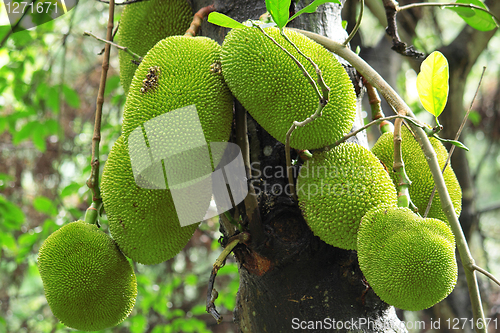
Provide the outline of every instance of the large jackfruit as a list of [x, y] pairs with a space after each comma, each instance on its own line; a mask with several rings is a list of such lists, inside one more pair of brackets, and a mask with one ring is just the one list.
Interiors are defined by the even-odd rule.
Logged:
[[[167, 112], [190, 105], [195, 105], [204, 134], [208, 142], [228, 141], [231, 128], [233, 113], [233, 98], [220, 72], [220, 56], [221, 48], [215, 41], [206, 37], [195, 37], [173, 36], [164, 39], [155, 45], [143, 60], [136, 72], [124, 107], [122, 133], [127, 141], [130, 132], [152, 119]], [[185, 143], [173, 138], [164, 138], [174, 145], [182, 145]]]
[[[195, 224], [181, 227], [179, 223], [179, 204], [192, 216], [201, 216], [196, 222], [201, 221], [209, 205], [212, 193], [210, 175], [220, 156], [209, 156], [203, 161], [200, 156], [203, 150], [207, 151], [207, 143], [228, 141], [232, 121], [233, 99], [220, 73], [220, 46], [214, 41], [205, 37], [194, 37], [172, 36], [161, 41], [150, 50], [135, 73], [125, 105], [122, 135], [113, 148], [104, 167], [101, 185], [103, 201], [110, 223], [110, 231], [124, 253], [135, 261], [145, 264], [157, 264], [174, 256], [184, 247], [196, 228]], [[153, 163], [147, 179], [139, 179], [132, 168], [131, 156], [135, 151], [129, 150], [146, 146], [150, 153], [161, 157], [163, 163]], [[161, 119], [169, 115], [174, 115], [169, 121], [175, 121], [175, 127]], [[193, 109], [192, 104], [196, 107], [197, 120], [188, 117]], [[174, 157], [164, 158], [166, 152], [177, 152]], [[185, 190], [180, 199], [172, 194], [179, 194], [178, 188]], [[195, 169], [203, 162], [208, 168]], [[172, 170], [176, 179], [171, 183]], [[146, 153], [145, 163], [150, 163]], [[159, 186], [151, 188], [151, 182]], [[202, 181], [204, 186], [195, 186]]]
[[[186, 0], [150, 0], [126, 5], [121, 16], [119, 30], [117, 36], [118, 43], [122, 46], [126, 47], [142, 57], [159, 41], [169, 36], [184, 34], [189, 27], [193, 17], [192, 9]], [[138, 66], [132, 62], [133, 58], [129, 53], [119, 51], [120, 69], [120, 80], [126, 94], [127, 93], [135, 71]]]
[[77, 221], [64, 226], [50, 235], [41, 246], [38, 257], [38, 265], [48, 303], [54, 315], [65, 325], [79, 330], [90, 331], [95, 331], [118, 325], [130, 314], [135, 303], [137, 292], [136, 277], [130, 264], [112, 239], [95, 225], [89, 224], [82, 221]]
[[[101, 192], [111, 234], [125, 255], [137, 262], [144, 264], [158, 264], [175, 256], [187, 243], [192, 236], [198, 224], [193, 224], [181, 227], [170, 190], [164, 189], [150, 189], [139, 187], [135, 181], [127, 146], [121, 135], [112, 148], [104, 167], [101, 184]], [[194, 210], [198, 209], [203, 211], [207, 209], [210, 201], [211, 189], [206, 189], [207, 193], [202, 198], [201, 202], [190, 201]], [[192, 198], [201, 198], [199, 193]]]
[[457, 265], [455, 255], [455, 241], [454, 236], [448, 225], [440, 220], [428, 218], [424, 219], [416, 215], [409, 208], [382, 207], [370, 210], [363, 218], [359, 228], [358, 237], [358, 256], [360, 267], [368, 282], [378, 296], [387, 303], [401, 309], [415, 311], [426, 309], [441, 301], [451, 293], [457, 281]]
[[397, 202], [396, 192], [390, 178], [376, 157], [368, 149], [353, 143], [344, 143], [329, 151], [314, 153], [312, 159], [302, 166], [297, 182], [297, 192], [299, 203], [306, 221], [314, 234], [327, 243], [336, 247], [355, 250], [357, 246], [357, 232], [361, 219], [369, 209], [382, 205], [391, 205], [396, 206]]
[[[402, 158], [404, 162], [406, 174], [412, 183], [409, 188], [409, 194], [412, 201], [417, 208], [419, 213], [423, 215], [427, 207], [434, 185], [434, 181], [423, 151], [411, 132], [404, 125], [401, 132], [402, 138]], [[381, 161], [386, 167], [396, 187], [398, 182], [397, 175], [393, 172], [394, 154], [393, 132], [387, 132], [380, 137], [372, 149], [372, 151]], [[456, 213], [459, 217], [461, 210], [461, 204], [462, 192], [457, 179], [450, 165], [448, 165], [444, 172], [443, 177]], [[434, 218], [447, 222], [446, 216], [442, 209], [438, 192], [436, 191], [430, 210], [427, 217]], [[429, 138], [430, 142], [436, 153], [440, 168], [442, 169], [448, 156], [446, 149], [441, 142], [434, 138]]]
[[[294, 61], [259, 30], [254, 28], [234, 29], [229, 32], [224, 40], [222, 54], [222, 72], [231, 91], [259, 124], [276, 139], [284, 143], [287, 132], [295, 121], [302, 121], [311, 116], [317, 109], [319, 99], [312, 86]], [[346, 134], [352, 127], [355, 118], [356, 98], [353, 86], [345, 70], [333, 55], [320, 45], [299, 33], [285, 29], [286, 34], [304, 54], [310, 57], [319, 67], [330, 92], [329, 101], [319, 118], [304, 127], [299, 127], [292, 133], [290, 145], [293, 149], [318, 149], [332, 144]], [[299, 60], [304, 66], [315, 82], [317, 76], [311, 64], [292, 47], [280, 34], [278, 28], [266, 28], [265, 31]]]

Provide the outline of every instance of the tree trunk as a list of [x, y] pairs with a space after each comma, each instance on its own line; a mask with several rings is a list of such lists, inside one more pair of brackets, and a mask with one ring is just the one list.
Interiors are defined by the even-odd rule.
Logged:
[[[367, 285], [358, 264], [356, 252], [343, 250], [328, 245], [313, 235], [303, 218], [297, 203], [282, 190], [287, 183], [284, 145], [273, 138], [248, 115], [244, 119], [247, 123], [252, 168], [247, 173], [258, 177], [253, 179], [258, 203], [257, 211], [249, 214], [248, 207], [238, 206], [245, 214], [252, 240], [247, 246], [239, 245], [233, 250], [239, 264], [240, 282], [234, 318], [239, 332], [289, 332], [295, 330], [301, 331], [312, 328], [311, 333], [327, 329], [336, 329], [340, 332], [406, 332], [392, 307], [381, 301]], [[344, 41], [347, 35], [341, 26], [340, 5], [326, 4], [317, 13], [305, 15], [291, 24], [292, 26], [317, 32], [339, 41]], [[215, 1], [216, 10], [241, 22], [248, 19], [256, 19], [265, 12], [264, 1], [238, 0], [229, 2]], [[210, 37], [221, 43], [228, 30], [205, 23], [202, 26], [202, 34]], [[211, 3], [203, 0], [193, 2], [194, 11]], [[362, 97], [358, 76], [352, 75], [356, 83], [359, 103]], [[358, 136], [354, 141], [367, 146], [366, 136]], [[362, 123], [359, 111], [356, 127], [360, 127]], [[304, 2], [298, 2], [296, 11], [305, 6]], [[226, 236], [232, 232], [222, 227], [222, 231]], [[298, 171], [298, 165], [293, 167], [295, 176]], [[241, 106], [237, 103], [237, 114]], [[347, 69], [352, 74], [356, 71]]]

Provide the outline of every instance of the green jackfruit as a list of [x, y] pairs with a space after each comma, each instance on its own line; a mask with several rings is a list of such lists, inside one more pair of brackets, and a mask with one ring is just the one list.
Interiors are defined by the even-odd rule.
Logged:
[[[145, 264], [157, 264], [175, 256], [185, 245], [196, 229], [196, 225], [180, 226], [179, 212], [187, 212], [200, 222], [209, 206], [212, 194], [210, 175], [220, 156], [207, 156], [203, 164], [202, 153], [208, 151], [206, 143], [223, 142], [227, 142], [231, 130], [233, 109], [233, 99], [220, 72], [220, 46], [214, 41], [205, 37], [194, 37], [172, 36], [161, 41], [150, 50], [135, 73], [125, 105], [121, 138], [115, 143], [104, 168], [101, 186], [104, 205], [110, 222], [110, 231], [124, 253], [135, 261]], [[139, 158], [134, 158], [137, 147], [144, 150], [149, 149], [149, 153]], [[132, 169], [131, 158], [140, 165], [140, 169]], [[196, 108], [196, 119], [192, 119], [193, 104]], [[178, 189], [185, 189], [180, 198]], [[196, 187], [201, 182], [205, 185]], [[164, 119], [172, 114], [172, 118]]]
[[[303, 121], [316, 111], [319, 99], [312, 86], [294, 61], [259, 30], [254, 28], [234, 29], [227, 34], [222, 47], [222, 72], [230, 90], [252, 116], [268, 133], [281, 142], [285, 142], [287, 132], [295, 121]], [[299, 33], [285, 29], [286, 34], [304, 54], [308, 56], [317, 64], [330, 91], [329, 100], [320, 117], [304, 127], [297, 127], [291, 137], [290, 144], [293, 149], [318, 149], [332, 144], [349, 132], [355, 119], [356, 97], [353, 86], [345, 70], [335, 57], [320, 45]], [[302, 56], [281, 36], [277, 28], [266, 28], [265, 31], [299, 60], [304, 66], [315, 82], [317, 76], [311, 64]]]
[[[119, 30], [117, 36], [118, 43], [122, 46], [126, 47], [142, 57], [159, 41], [169, 36], [178, 35], [183, 35], [189, 27], [193, 17], [192, 9], [186, 0], [150, 0], [126, 5], [121, 16]], [[129, 53], [119, 51], [120, 69], [120, 80], [126, 94], [127, 93], [135, 71], [138, 66], [132, 62], [133, 58]]]
[[[427, 207], [434, 185], [434, 181], [423, 151], [411, 132], [404, 125], [401, 132], [402, 138], [402, 156], [405, 166], [405, 170], [408, 177], [412, 183], [409, 188], [409, 194], [412, 201], [417, 208], [419, 213], [423, 215]], [[372, 149], [372, 151], [381, 161], [386, 166], [393, 181], [396, 186], [398, 180], [393, 171], [394, 152], [393, 133], [388, 131], [380, 137]], [[459, 216], [461, 211], [461, 202], [462, 194], [460, 186], [456, 177], [450, 165], [448, 165], [443, 175], [444, 180], [446, 185], [457, 216]], [[430, 210], [427, 217], [434, 218], [447, 222], [446, 216], [442, 209], [438, 192], [436, 191]], [[431, 144], [435, 150], [440, 168], [443, 168], [448, 156], [446, 149], [441, 142], [434, 138], [430, 138]]]
[[428, 218], [424, 219], [416, 215], [409, 208], [382, 207], [370, 210], [363, 218], [358, 233], [358, 256], [360, 267], [368, 282], [378, 296], [387, 303], [401, 309], [415, 311], [426, 309], [441, 301], [451, 293], [457, 281], [457, 265], [455, 255], [455, 240], [451, 229], [441, 220]]
[[[144, 264], [158, 264], [171, 258], [181, 251], [192, 236], [198, 225], [194, 224], [181, 227], [170, 190], [164, 189], [148, 189], [137, 186], [132, 169], [128, 148], [121, 135], [113, 146], [104, 167], [101, 184], [101, 192], [111, 234], [125, 255], [135, 261]], [[192, 202], [193, 210], [200, 209], [206, 211], [210, 201], [211, 189], [206, 189], [207, 193], [200, 202]], [[199, 194], [194, 198], [200, 198]]]
[[[136, 72], [131, 84], [124, 109], [122, 131], [126, 142], [131, 131], [141, 126], [147, 121], [173, 110], [195, 104], [203, 132], [208, 142], [228, 141], [233, 117], [233, 98], [220, 72], [220, 56], [221, 48], [214, 40], [204, 37], [171, 36], [161, 41], [153, 47], [143, 60]], [[170, 145], [183, 145], [186, 143], [173, 138], [166, 138]], [[151, 79], [151, 72], [157, 72], [156, 76]]]
[[357, 232], [361, 219], [369, 209], [382, 205], [391, 205], [396, 206], [397, 202], [396, 192], [390, 179], [377, 158], [368, 149], [353, 143], [343, 143], [329, 151], [314, 153], [312, 159], [308, 161], [301, 168], [297, 182], [297, 192], [299, 203], [306, 221], [314, 234], [327, 243], [336, 247], [355, 250], [357, 246]]
[[48, 303], [54, 315], [65, 325], [79, 330], [90, 331], [95, 331], [118, 325], [130, 314], [135, 303], [137, 292], [137, 286], [135, 274], [130, 264], [112, 239], [95, 225], [89, 224], [82, 221], [77, 221], [64, 226], [50, 235], [40, 248], [38, 259], [38, 265]]

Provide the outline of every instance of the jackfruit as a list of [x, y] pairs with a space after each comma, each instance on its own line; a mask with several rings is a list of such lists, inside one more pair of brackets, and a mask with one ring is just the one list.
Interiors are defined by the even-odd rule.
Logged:
[[[135, 73], [125, 105], [121, 138], [115, 143], [104, 168], [101, 186], [104, 205], [110, 222], [110, 231], [124, 253], [135, 261], [145, 264], [156, 264], [171, 258], [183, 248], [196, 229], [196, 225], [180, 226], [179, 212], [188, 213], [196, 223], [201, 221], [209, 206], [212, 194], [210, 175], [222, 154], [214, 153], [213, 142], [227, 142], [231, 130], [233, 110], [233, 99], [220, 72], [220, 46], [214, 41], [205, 37], [171, 36], [157, 43], [148, 53]], [[213, 155], [207, 154], [209, 146]], [[140, 166], [132, 165], [131, 159]]]
[[[132, 169], [128, 148], [124, 141], [124, 137], [120, 136], [113, 146], [104, 167], [101, 184], [101, 194], [109, 223], [110, 233], [126, 256], [137, 262], [148, 265], [161, 263], [175, 256], [187, 243], [199, 224], [193, 224], [181, 227], [170, 190], [164, 189], [150, 189], [139, 187], [136, 183]], [[210, 189], [206, 189], [208, 195], [202, 196], [201, 202], [191, 201], [194, 210], [207, 209], [210, 201]], [[198, 192], [194, 199], [201, 198]]]
[[455, 255], [455, 240], [451, 229], [441, 220], [428, 218], [424, 219], [416, 215], [408, 208], [396, 207], [379, 207], [371, 210], [363, 217], [358, 233], [358, 256], [360, 267], [368, 282], [378, 296], [387, 303], [403, 310], [416, 311], [428, 308], [446, 298], [453, 290], [457, 280], [457, 265]]
[[[233, 98], [220, 72], [220, 56], [221, 48], [215, 41], [206, 37], [195, 37], [173, 36], [164, 39], [155, 45], [148, 53], [137, 70], [131, 84], [124, 109], [122, 131], [126, 142], [131, 131], [143, 125], [147, 121], [172, 110], [195, 104], [203, 132], [208, 142], [228, 141], [233, 117]], [[179, 145], [186, 144], [174, 138], [165, 138], [170, 144]], [[152, 78], [152, 71], [158, 73]]]
[[[412, 183], [409, 188], [409, 194], [412, 201], [417, 208], [419, 213], [423, 215], [427, 207], [434, 185], [434, 181], [424, 154], [410, 130], [403, 126], [401, 131], [402, 141], [402, 156], [405, 167], [406, 174]], [[395, 186], [397, 186], [397, 177], [393, 171], [394, 151], [393, 132], [387, 132], [380, 137], [372, 149], [372, 151], [381, 161], [387, 168]], [[444, 172], [443, 177], [456, 213], [459, 217], [461, 210], [461, 204], [462, 192], [459, 184], [451, 165], [448, 165]], [[447, 222], [446, 216], [442, 209], [438, 192], [436, 191], [430, 210], [427, 217], [434, 218]], [[428, 138], [436, 153], [439, 165], [442, 170], [448, 156], [446, 149], [441, 142], [434, 138]]]
[[130, 264], [112, 239], [95, 225], [89, 224], [82, 221], [76, 221], [68, 224], [51, 234], [45, 241], [39, 250], [38, 265], [48, 303], [54, 315], [67, 326], [80, 330], [95, 331], [118, 325], [130, 314], [135, 303], [137, 292], [137, 286], [135, 274]]
[[[272, 136], [284, 144], [287, 132], [295, 121], [303, 121], [316, 111], [319, 99], [312, 86], [292, 58], [265, 36], [260, 30], [253, 28], [233, 29], [227, 34], [222, 47], [222, 72], [231, 91], [255, 120]], [[286, 34], [304, 54], [308, 56], [317, 64], [330, 91], [329, 100], [320, 117], [303, 127], [296, 128], [291, 137], [290, 144], [293, 149], [318, 149], [332, 144], [344, 136], [351, 128], [355, 119], [356, 97], [353, 86], [345, 70], [335, 57], [320, 45], [299, 33], [285, 29]], [[280, 34], [278, 28], [266, 28], [265, 31], [300, 61], [314, 80], [318, 77], [311, 64], [292, 47]]]
[[390, 179], [377, 158], [368, 149], [353, 143], [343, 143], [329, 151], [319, 152], [314, 153], [312, 159], [302, 166], [297, 181], [297, 194], [304, 217], [313, 233], [327, 243], [338, 248], [357, 250], [357, 232], [361, 219], [368, 210], [379, 205], [391, 205], [396, 206], [397, 202], [396, 192]]
[[[193, 17], [192, 9], [186, 0], [151, 0], [128, 4], [124, 9], [121, 16], [119, 29], [117, 36], [118, 44], [128, 48], [143, 58], [151, 48], [159, 41], [169, 36], [184, 34], [189, 27]], [[120, 80], [126, 94], [127, 93], [135, 71], [138, 66], [132, 62], [133, 58], [129, 53], [119, 51], [120, 71]]]

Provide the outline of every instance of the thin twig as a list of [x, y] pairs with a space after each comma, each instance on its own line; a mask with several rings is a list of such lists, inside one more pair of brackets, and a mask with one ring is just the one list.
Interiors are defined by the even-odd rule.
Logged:
[[356, 135], [360, 132], [376, 124], [385, 122], [386, 121], [399, 118], [402, 118], [408, 121], [413, 123], [417, 126], [425, 127], [423, 126], [426, 126], [422, 124], [417, 120], [406, 116], [400, 115], [392, 115], [394, 116], [390, 116], [383, 118], [376, 119], [353, 132], [346, 135], [341, 139], [339, 140], [329, 147], [331, 149], [336, 146], [344, 142], [351, 137], [355, 136]]
[[288, 37], [285, 33], [285, 30], [281, 30], [281, 34], [287, 42], [293, 46], [295, 50], [309, 62], [313, 67], [317, 75], [317, 83], [320, 87], [322, 92], [322, 97], [321, 95], [320, 100], [321, 98], [325, 101], [324, 104], [328, 103], [330, 89], [326, 84], [322, 76], [321, 70], [320, 69], [316, 63], [309, 57], [304, 54]]
[[402, 42], [398, 34], [396, 18], [398, 11], [398, 3], [394, 0], [383, 0], [383, 4], [385, 9], [388, 27], [387, 25], [386, 32], [392, 39], [393, 44], [392, 49], [401, 54], [407, 56], [416, 58], [420, 58], [424, 56], [424, 54], [415, 50], [413, 46], [407, 46], [406, 43]]
[[99, 37], [90, 32], [86, 31], [85, 31], [83, 35], [85, 36], [89, 36], [93, 37], [98, 40], [103, 42], [107, 44], [105, 45], [110, 45], [114, 46], [119, 49], [129, 54], [138, 61], [141, 62], [143, 58], [126, 47], [121, 46], [111, 41], [113, 40], [106, 40]]
[[496, 278], [491, 273], [480, 267], [475, 264], [473, 264], [472, 267], [477, 271], [481, 273], [486, 276], [498, 285], [500, 286], [500, 281]]
[[219, 270], [224, 264], [228, 255], [231, 253], [235, 246], [241, 243], [247, 243], [250, 238], [250, 234], [246, 233], [240, 233], [229, 240], [228, 244], [216, 260], [213, 266], [209, 280], [207, 292], [206, 307], [206, 311], [212, 315], [219, 325], [222, 322], [223, 318], [218, 312], [214, 303], [218, 296], [218, 292], [214, 289], [215, 278]]
[[273, 38], [267, 34], [261, 26], [254, 23], [252, 23], [254, 27], [255, 27], [259, 28], [262, 33], [268, 38], [276, 45], [285, 52], [288, 56], [292, 58], [292, 59], [302, 71], [303, 73], [306, 77], [311, 85], [313, 86], [317, 96], [320, 100], [322, 97], [322, 95], [319, 90], [315, 82], [312, 78], [308, 72], [295, 56], [294, 56], [286, 49], [282, 46]]
[[235, 106], [236, 139], [236, 142], [240, 148], [244, 162], [248, 189], [248, 195], [244, 198], [245, 213], [248, 220], [248, 228], [256, 244], [261, 244], [264, 240], [265, 233], [262, 224], [256, 192], [252, 182], [250, 154], [249, 142], [247, 132], [247, 115], [242, 105], [236, 101]]
[[477, 211], [477, 213], [478, 215], [493, 211], [498, 210], [500, 210], [500, 203], [496, 203], [496, 204], [491, 205]]
[[302, 56], [313, 66], [317, 75], [317, 83], [321, 88], [321, 94], [315, 82], [302, 64], [289, 52], [271, 37], [259, 26], [254, 24], [256, 26], [261, 30], [261, 32], [274, 42], [279, 47], [291, 57], [303, 72], [309, 81], [313, 86], [319, 99], [318, 107], [314, 114], [301, 122], [294, 121], [292, 125], [286, 134], [285, 145], [285, 153], [288, 184], [291, 194], [296, 202], [298, 199], [295, 191], [295, 187], [293, 181], [290, 147], [290, 142], [291, 136], [296, 127], [301, 127], [310, 123], [321, 116], [322, 111], [328, 102], [330, 89], [326, 84], [322, 76], [321, 71], [315, 62], [309, 57], [304, 54], [287, 36], [284, 29], [280, 30], [281, 36]]
[[395, 121], [393, 134], [394, 148], [393, 172], [397, 177], [397, 192], [398, 207], [402, 207], [407, 208], [410, 202], [409, 187], [411, 183], [405, 171], [405, 167], [404, 162], [402, 156], [402, 146], [401, 127], [403, 119], [398, 117]]
[[[99, 150], [101, 123], [102, 112], [104, 100], [104, 93], [106, 84], [107, 74], [109, 68], [110, 48], [111, 46], [108, 42], [105, 46], [105, 51], [102, 64], [102, 69], [96, 107], [94, 130], [92, 141], [91, 175], [87, 181], [87, 185], [93, 194], [93, 200], [92, 205], [87, 212], [89, 213], [89, 220], [94, 217], [96, 213], [98, 213], [102, 204], [102, 200], [99, 187]], [[114, 0], [110, 0], [109, 12], [106, 39], [111, 42], [113, 37], [114, 5]], [[86, 215], [86, 221], [89, 222]]]
[[428, 6], [437, 6], [442, 8], [449, 7], [465, 7], [471, 9], [476, 9], [487, 13], [492, 16], [498, 26], [500, 23], [500, 21], [498, 17], [496, 17], [494, 13], [493, 13], [489, 10], [485, 8], [471, 4], [459, 3], [436, 3], [426, 2], [424, 3], [414, 3], [406, 5], [399, 7], [398, 5], [397, 10], [397, 12], [414, 8]]
[[[363, 77], [363, 83], [366, 89], [369, 100], [370, 108], [371, 106], [372, 119], [377, 120], [385, 117], [384, 113], [381, 106], [381, 100], [378, 94], [376, 89], [367, 81]], [[381, 122], [380, 121], [379, 129], [382, 134], [388, 132], [394, 132], [394, 127], [392, 123], [386, 120]]]
[[[449, 194], [446, 187], [437, 158], [427, 135], [420, 127], [412, 125], [421, 147], [423, 151], [439, 193], [443, 210], [454, 234], [458, 250], [464, 270], [467, 282], [476, 331], [483, 333], [487, 333], [486, 327], [479, 327], [478, 323], [485, 322], [484, 313], [477, 281], [473, 266], [475, 263], [469, 248], [464, 234], [457, 217]], [[335, 53], [345, 59], [379, 91], [391, 106], [398, 110], [404, 109], [409, 117], [415, 118], [415, 116], [409, 107], [387, 82], [369, 65], [364, 60], [341, 44], [333, 41], [323, 36], [310, 32], [296, 29], [296, 30], [319, 43], [329, 50]]]
[[192, 22], [190, 26], [187, 30], [184, 36], [194, 37], [196, 36], [201, 25], [203, 21], [210, 13], [215, 11], [215, 9], [214, 5], [210, 5], [200, 9], [194, 16]]
[[[474, 102], [478, 94], [486, 68], [486, 66], [484, 66], [475, 94], [467, 111], [459, 128], [457, 132], [454, 140], [457, 142], [461, 134], [466, 123]], [[436, 185], [434, 185], [426, 210], [423, 217], [427, 217], [428, 213], [429, 213], [436, 190]], [[446, 161], [443, 167], [442, 172], [444, 175], [444, 172], [451, 159], [451, 158], [456, 146], [452, 145]]]
[[364, 0], [361, 0], [361, 6], [360, 11], [356, 24], [351, 32], [347, 38], [344, 42], [344, 46], [348, 46], [346, 45], [350, 42], [357, 32], [360, 26], [362, 19], [364, 11]]

